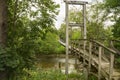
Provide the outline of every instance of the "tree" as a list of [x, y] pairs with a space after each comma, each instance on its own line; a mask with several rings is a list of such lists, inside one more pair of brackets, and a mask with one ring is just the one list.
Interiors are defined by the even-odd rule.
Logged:
[[[41, 46], [41, 40], [44, 40], [48, 31], [52, 31], [53, 29], [55, 17], [58, 13], [57, 7], [58, 9], [59, 5], [55, 4], [52, 0], [0, 0], [0, 41], [5, 44], [5, 49], [0, 49], [0, 71], [6, 71], [10, 72], [8, 73], [10, 77], [15, 77], [15, 80], [17, 80], [18, 75], [23, 75], [20, 73], [23, 73], [23, 69], [26, 68], [30, 69], [34, 63], [34, 59], [38, 49], [40, 49], [39, 46]], [[6, 28], [6, 24], [7, 22], [7, 26]], [[8, 16], [8, 17], [6, 16], [7, 14]], [[6, 37], [7, 35], [7, 39]], [[11, 79], [13, 80], [13, 78]], [[7, 20], [9, 21], [6, 21]]]
[[58, 41], [59, 39], [58, 35], [54, 33], [49, 31], [46, 35], [46, 39], [42, 40], [41, 43], [39, 55], [40, 53], [43, 54], [53, 54], [64, 53], [64, 47], [61, 45], [60, 44]]
[[7, 16], [8, 18], [7, 13], [7, 0], [0, 0], [0, 45], [4, 45], [5, 47], [6, 41], [6, 35], [7, 21]]
[[[72, 23], [82, 23], [82, 18], [83, 20], [82, 16], [82, 12], [80, 10], [79, 12], [77, 8], [72, 8], [70, 11], [69, 16], [70, 14], [69, 18], [69, 22]], [[71, 28], [71, 27], [70, 25], [69, 31], [69, 35], [70, 39], [80, 39], [81, 37], [81, 32], [80, 34], [81, 30], [79, 26], [79, 28]], [[65, 28], [66, 26], [64, 22], [62, 25], [61, 23], [61, 26], [59, 30], [59, 34], [60, 38], [61, 39], [65, 41]]]
[[104, 3], [98, 2], [95, 4], [91, 5], [91, 6], [88, 11], [89, 13], [88, 15], [87, 13], [88, 21], [89, 19], [87, 26], [89, 27], [87, 28], [88, 34], [88, 38], [93, 39], [108, 39], [112, 36], [107, 36], [110, 35], [112, 34], [110, 33], [111, 34], [107, 34], [108, 28], [105, 29], [105, 27], [109, 27], [107, 26], [106, 26], [104, 22], [105, 22], [109, 19], [107, 19], [107, 14], [105, 9], [104, 8]]
[[6, 38], [7, 34], [6, 36], [7, 26], [7, 21], [8, 17], [7, 12], [8, 11], [7, 6], [7, 0], [0, 0], [0, 78], [3, 79], [6, 77], [7, 73], [8, 72], [3, 72], [3, 68], [1, 67], [4, 67], [3, 62], [2, 60], [1, 62], [1, 58], [3, 58], [3, 54], [5, 53], [4, 49], [6, 45]]
[[65, 37], [65, 32], [66, 28], [65, 30], [66, 25], [64, 24], [65, 23], [61, 24], [61, 26], [59, 30], [59, 35], [60, 39], [64, 40], [65, 42], [66, 37], [65, 39], [66, 35]]
[[[119, 9], [120, 4], [120, 0], [113, 0], [115, 1], [111, 0], [105, 0], [105, 8], [107, 12], [109, 17], [110, 17], [112, 22], [116, 22], [115, 23], [113, 26], [113, 32], [112, 30], [114, 38], [119, 39], [120, 37], [119, 35], [120, 31], [119, 26], [120, 28], [119, 24], [120, 16], [120, 7]], [[111, 14], [113, 15], [110, 15]]]
[[[112, 25], [113, 29], [112, 31], [113, 33], [113, 39], [118, 39], [119, 41], [120, 37], [120, 7], [119, 9], [120, 5], [120, 0], [113, 0], [115, 1], [111, 0], [105, 0], [105, 5], [104, 9], [106, 9], [106, 12], [109, 14], [106, 16], [110, 17], [112, 23], [113, 22], [115, 23]], [[120, 44], [118, 42], [114, 42], [114, 46], [119, 50], [120, 50]]]

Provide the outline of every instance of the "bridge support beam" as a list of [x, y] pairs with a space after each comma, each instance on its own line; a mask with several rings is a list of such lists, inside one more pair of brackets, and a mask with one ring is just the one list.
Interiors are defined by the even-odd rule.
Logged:
[[[68, 64], [69, 56], [68, 58], [69, 54], [68, 56], [69, 50], [69, 25], [70, 27], [69, 22], [69, 16], [68, 18], [69, 14], [68, 15], [69, 11], [69, 5], [71, 4], [78, 5], [82, 5], [83, 7], [83, 28], [82, 26], [83, 30], [83, 35], [82, 33], [83, 37], [81, 38], [85, 39], [87, 38], [86, 33], [87, 29], [86, 31], [86, 4], [88, 4], [88, 2], [83, 1], [85, 2], [81, 1], [77, 1], [73, 0], [75, 1], [68, 0], [64, 0], [66, 7], [65, 5], [66, 11], [66, 20], [65, 18], [66, 24], [66, 63], [65, 74], [68, 74]], [[85, 58], [86, 48], [85, 50], [86, 46], [86, 40], [84, 42], [84, 56]], [[79, 25], [80, 28], [81, 24], [77, 24], [77, 25], [71, 25], [71, 27], [74, 26], [78, 26]], [[83, 59], [84, 61], [84, 66], [85, 64], [85, 59]]]
[[86, 41], [87, 37], [86, 33], [87, 35], [86, 31], [87, 33], [86, 28], [86, 5], [83, 5], [83, 39], [85, 40], [84, 43], [84, 49], [83, 47], [84, 51], [84, 58], [83, 63], [85, 66], [85, 60], [86, 48]]
[[68, 64], [69, 56], [68, 58], [69, 54], [68, 56], [69, 52], [69, 28], [68, 23], [69, 25], [68, 16], [69, 7], [67, 3], [66, 4], [65, 8], [66, 6], [66, 19], [65, 17], [66, 23], [66, 61], [65, 74], [68, 75]]

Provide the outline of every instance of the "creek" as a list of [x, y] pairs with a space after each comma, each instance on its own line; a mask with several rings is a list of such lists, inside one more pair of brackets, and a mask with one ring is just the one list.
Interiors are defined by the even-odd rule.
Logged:
[[[52, 55], [41, 55], [40, 57], [39, 55], [37, 66], [42, 68], [43, 69], [57, 69], [62, 70], [60, 71], [64, 73], [65, 71], [65, 55], [60, 55], [58, 56], [54, 55], [56, 56]], [[69, 64], [68, 69], [69, 70], [68, 73], [77, 73], [79, 70], [79, 72], [82, 71], [82, 65], [80, 66], [81, 63], [74, 57], [70, 56], [69, 59], [68, 66]]]

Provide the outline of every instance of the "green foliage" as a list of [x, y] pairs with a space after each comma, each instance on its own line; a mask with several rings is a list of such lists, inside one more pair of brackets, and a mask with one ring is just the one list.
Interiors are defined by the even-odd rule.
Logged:
[[112, 33], [110, 28], [104, 29], [103, 25], [101, 24], [103, 23], [99, 24], [101, 23], [91, 22], [88, 24], [87, 32], [88, 31], [87, 37], [89, 38], [87, 39], [110, 39], [112, 37]]
[[97, 80], [98, 78], [96, 76], [92, 75], [90, 75], [89, 80]]
[[[119, 59], [118, 57], [116, 61], [120, 63], [120, 58]], [[120, 68], [120, 67], [119, 66], [119, 68]]]
[[[87, 32], [87, 37], [91, 39], [110, 39], [112, 37], [112, 33], [110, 28], [107, 26], [106, 27], [104, 22], [107, 20], [107, 14], [105, 10], [104, 9], [104, 3], [101, 3], [97, 2], [97, 4], [93, 4], [88, 11], [89, 13], [87, 15], [89, 19], [89, 21], [87, 25], [87, 29], [88, 33]], [[107, 29], [104, 28], [108, 27], [107, 28]]]
[[[28, 70], [28, 69], [25, 68], [23, 69], [24, 75], [23, 74], [20, 76], [16, 76], [16, 78], [14, 79], [11, 80], [66, 80], [67, 78], [67, 76], [59, 71], [59, 70], [48, 69], [46, 70], [40, 68]], [[71, 80], [84, 80], [85, 79], [83, 75], [78, 74], [74, 73], [70, 73], [72, 74], [68, 74], [68, 79]]]
[[85, 76], [83, 74], [75, 73], [70, 73], [68, 76], [70, 80], [85, 80]]
[[83, 18], [82, 11], [78, 11], [80, 10], [76, 8], [72, 8], [70, 11], [69, 15], [71, 16], [69, 18], [70, 22], [78, 23], [82, 23]]
[[[113, 27], [113, 31], [112, 29], [113, 34], [113, 38], [116, 39], [120, 40], [118, 39], [120, 39], [120, 34], [119, 36], [120, 32], [120, 15], [119, 17], [120, 13], [120, 7], [119, 9], [120, 4], [120, 0], [113, 0], [115, 1], [111, 0], [106, 0], [105, 3], [105, 9], [107, 9], [108, 15], [108, 16], [112, 13], [111, 17], [111, 21], [113, 21], [114, 22]], [[117, 49], [120, 50], [120, 44], [118, 42], [114, 44]]]
[[[56, 31], [53, 26], [54, 26], [54, 22], [55, 18], [58, 13], [57, 7], [58, 9], [59, 5], [55, 4], [52, 0], [8, 0], [8, 14], [7, 38], [7, 43], [5, 48], [0, 47], [0, 71], [4, 70], [9, 72], [9, 76], [12, 77], [20, 75], [21, 72], [22, 74], [22, 69], [25, 68], [30, 68], [33, 66], [35, 57], [37, 53], [47, 51], [47, 50], [52, 52], [54, 49], [54, 48], [59, 46], [61, 50], [61, 46], [59, 44], [58, 46]], [[54, 52], [54, 53], [57, 51], [62, 51], [56, 48]], [[47, 45], [47, 40], [50, 40], [50, 43], [48, 44]], [[52, 41], [52, 39], [56, 41], [54, 44]], [[55, 46], [55, 43], [57, 43], [57, 46]], [[44, 42], [46, 45], [44, 46]], [[48, 47], [49, 48], [51, 49], [48, 50]], [[49, 35], [50, 37], [50, 38], [48, 37]], [[48, 32], [49, 30], [49, 34]], [[52, 36], [53, 34], [53, 38]], [[44, 47], [43, 49], [43, 45]], [[45, 47], [46, 49], [44, 49]]]
[[[20, 59], [19, 61], [20, 57], [13, 51], [12, 53], [11, 50], [8, 48], [4, 48], [0, 47], [0, 71], [3, 71], [7, 69], [5, 68], [9, 68], [10, 69], [18, 67], [19, 63], [20, 65]], [[13, 55], [14, 55], [14, 56], [13, 57]]]
[[116, 7], [120, 6], [120, 0], [113, 0], [115, 1], [111, 0], [106, 0], [106, 6], [110, 7], [111, 8], [118, 8]]
[[120, 39], [120, 17], [113, 26], [115, 28], [111, 31], [113, 31], [113, 36], [118, 39]]
[[65, 24], [61, 24], [61, 26], [59, 30], [59, 35], [60, 39], [61, 39], [65, 41], [66, 37], [66, 25]]
[[61, 46], [59, 42], [58, 43], [59, 38], [56, 34], [49, 32], [46, 34], [46, 38], [45, 39], [41, 41], [40, 52], [38, 53], [46, 54], [50, 54], [59, 53], [63, 53], [65, 50], [63, 46]]
[[[69, 16], [70, 14], [69, 21], [72, 23], [82, 23], [83, 18], [82, 17], [82, 12], [80, 11], [77, 10], [79, 9], [73, 8], [70, 10]], [[72, 39], [80, 39], [81, 37], [81, 32], [80, 28], [72, 28], [71, 30], [70, 28], [69, 35], [70, 33], [69, 37]], [[59, 30], [59, 34], [60, 38], [61, 39], [65, 41], [66, 37], [65, 39], [66, 34], [65, 36], [66, 32], [66, 25], [63, 23], [60, 28]]]
[[33, 70], [35, 69], [31, 70], [29, 70], [24, 68], [23, 70], [25, 74], [26, 72], [26, 75], [22, 75], [17, 77], [17, 80], [66, 80], [66, 76], [63, 74], [59, 72], [61, 71], [57, 70], [49, 70], [37, 69]]
[[[72, 39], [80, 39], [81, 37], [81, 32], [80, 28], [76, 28], [69, 31], [69, 35], [70, 33], [69, 37]], [[66, 28], [65, 24], [62, 24], [59, 30], [59, 34], [60, 38], [61, 39], [65, 41], [66, 37], [65, 39], [66, 35], [65, 36], [66, 32], [65, 34], [66, 30], [65, 32], [66, 29], [64, 28]]]
[[[89, 9], [87, 12], [87, 38], [90, 39], [110, 39], [112, 37], [112, 33], [110, 28], [105, 29], [104, 24], [105, 18], [106, 20], [106, 15], [108, 13], [105, 13], [105, 10], [102, 8], [104, 8], [104, 4], [102, 3], [96, 3], [98, 4], [93, 4]], [[75, 9], [71, 9], [70, 12], [69, 16], [70, 14], [69, 21], [72, 22], [77, 23], [81, 23], [84, 21], [82, 21], [83, 19], [82, 12], [77, 10], [78, 9], [73, 10]], [[83, 30], [82, 27], [80, 31], [79, 28], [72, 28], [72, 31], [69, 31], [70, 36], [69, 34], [69, 36], [73, 38], [71, 39], [78, 39], [83, 38], [82, 34], [81, 34]], [[61, 39], [64, 39], [65, 41], [65, 26], [66, 28], [65, 24], [62, 24], [60, 30], [59, 28], [59, 32]], [[102, 13], [104, 13], [106, 14], [104, 14]]]
[[4, 49], [0, 46], [0, 71], [3, 71], [4, 69], [4, 61], [3, 61], [6, 56], [7, 55], [3, 55], [6, 53]]
[[81, 32], [80, 34], [81, 31], [78, 27], [77, 29], [73, 29], [71, 33], [71, 38], [74, 39], [80, 39], [81, 37]]
[[119, 9], [120, 4], [120, 0], [113, 0], [115, 1], [111, 0], [106, 0], [105, 3], [105, 8], [103, 9], [106, 9], [108, 13], [108, 17], [110, 13], [111, 14], [112, 13], [111, 17], [111, 21], [115, 22], [115, 24], [113, 26], [113, 35], [115, 39], [118, 38], [118, 40], [120, 36], [119, 35], [120, 31], [119, 26], [120, 18], [119, 13], [120, 15], [120, 7]]
[[27, 78], [30, 80], [41, 80], [39, 79], [44, 80], [66, 80], [66, 76], [63, 74], [59, 72], [61, 71], [50, 70], [46, 70], [48, 71], [40, 70], [42, 71], [38, 72], [38, 74], [32, 78]]

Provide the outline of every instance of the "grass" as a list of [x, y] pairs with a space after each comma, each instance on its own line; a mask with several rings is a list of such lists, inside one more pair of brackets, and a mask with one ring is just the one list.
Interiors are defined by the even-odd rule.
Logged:
[[16, 76], [18, 77], [14, 79], [10, 79], [12, 80], [85, 80], [83, 75], [74, 73], [69, 74], [68, 77], [68, 79], [67, 78], [67, 76], [65, 74], [61, 73], [61, 71], [60, 70], [50, 69], [45, 69], [47, 70], [40, 68], [41, 69], [36, 68], [38, 69], [27, 70], [29, 69], [23, 69], [24, 74], [21, 74], [21, 76]]

